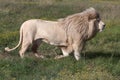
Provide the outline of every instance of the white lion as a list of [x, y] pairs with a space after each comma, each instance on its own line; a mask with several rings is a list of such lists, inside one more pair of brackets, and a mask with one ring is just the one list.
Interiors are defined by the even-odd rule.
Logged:
[[[20, 46], [22, 43], [21, 50], [20, 49], [19, 53], [22, 59], [24, 56], [24, 54], [28, 47], [32, 44], [32, 51], [36, 54], [34, 55], [38, 56], [37, 48], [38, 48], [42, 41], [43, 41], [52, 45], [54, 45], [60, 47], [62, 51], [63, 55], [56, 56], [55, 58], [57, 59], [69, 56], [69, 54], [73, 51], [74, 51], [74, 55], [76, 60], [79, 60], [80, 58], [80, 54], [85, 44], [85, 42], [89, 40], [95, 36], [97, 32], [101, 32], [104, 28], [105, 26], [104, 22], [102, 22], [99, 14], [94, 8], [90, 8], [80, 13], [75, 14], [68, 16], [65, 18], [60, 19], [57, 21], [49, 21], [38, 19], [34, 19], [26, 21], [23, 23], [20, 29], [20, 38], [19, 42], [17, 46], [11, 49], [10, 50], [7, 46], [5, 49], [5, 51], [9, 51], [7, 52], [14, 50]], [[42, 54], [40, 57], [44, 58], [43, 57]]]

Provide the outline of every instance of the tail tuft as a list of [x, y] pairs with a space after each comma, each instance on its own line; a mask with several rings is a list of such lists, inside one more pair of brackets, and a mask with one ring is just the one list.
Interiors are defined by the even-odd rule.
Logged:
[[11, 51], [9, 47], [7, 47], [6, 46], [5, 51], [10, 52]]

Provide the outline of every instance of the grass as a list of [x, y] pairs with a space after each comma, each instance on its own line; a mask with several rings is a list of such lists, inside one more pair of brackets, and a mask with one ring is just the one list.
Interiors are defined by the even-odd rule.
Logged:
[[[85, 0], [33, 0], [0, 0], [0, 80], [119, 80], [120, 78], [120, 27], [119, 22], [120, 24], [120, 14], [119, 16], [120, 10], [120, 1], [114, 0], [89, 0], [91, 1]], [[21, 59], [18, 54], [18, 49], [10, 53], [5, 53], [4, 51], [4, 47], [8, 46], [13, 47], [18, 43], [19, 37], [19, 28], [22, 23], [26, 20], [33, 18], [37, 18], [49, 20], [55, 20], [59, 18], [66, 17], [66, 16], [71, 14], [80, 12], [89, 7], [95, 7], [100, 13], [103, 20], [106, 24], [107, 25], [105, 30], [97, 35], [96, 37], [88, 42], [85, 48], [82, 53], [82, 58], [80, 61], [76, 61], [72, 55], [66, 58], [65, 58], [58, 60], [54, 60], [55, 55], [60, 54], [61, 54], [61, 51], [57, 48], [44, 43], [40, 46], [39, 51], [43, 53], [46, 57], [46, 59], [42, 59], [36, 58], [32, 55], [31, 50], [28, 50], [24, 59]]]

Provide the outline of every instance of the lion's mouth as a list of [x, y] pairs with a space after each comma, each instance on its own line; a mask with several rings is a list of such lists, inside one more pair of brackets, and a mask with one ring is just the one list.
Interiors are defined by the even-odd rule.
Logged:
[[99, 32], [102, 32], [104, 30], [105, 26], [104, 24], [102, 28], [103, 29], [99, 29]]

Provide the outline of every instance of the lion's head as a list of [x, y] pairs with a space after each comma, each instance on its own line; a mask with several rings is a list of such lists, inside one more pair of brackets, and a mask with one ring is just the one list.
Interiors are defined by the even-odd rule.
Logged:
[[88, 14], [88, 19], [89, 21], [93, 21], [94, 22], [94, 26], [98, 29], [99, 32], [103, 31], [103, 30], [105, 27], [105, 23], [101, 20], [100, 15], [94, 8], [90, 8], [88, 9], [82, 13]]
[[65, 18], [60, 19], [58, 20], [62, 25], [62, 27], [66, 30], [68, 34], [72, 32], [73, 35], [76, 35], [76, 33], [79, 33], [81, 37], [82, 38], [87, 40], [90, 39], [95, 36], [97, 32], [99, 32], [103, 31], [104, 27], [105, 27], [105, 23], [101, 20], [100, 15], [94, 8], [89, 8], [84, 11], [80, 13], [78, 13], [68, 16]]

